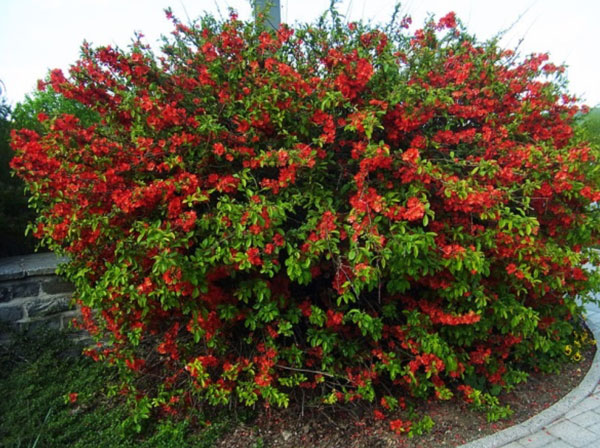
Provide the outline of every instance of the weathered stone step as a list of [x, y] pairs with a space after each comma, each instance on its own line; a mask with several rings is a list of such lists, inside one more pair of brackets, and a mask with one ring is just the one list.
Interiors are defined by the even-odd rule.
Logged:
[[56, 329], [67, 329], [71, 320], [79, 315], [79, 311], [72, 304], [73, 285], [56, 274], [57, 265], [67, 260], [50, 253], [44, 253], [0, 259], [0, 321], [21, 329], [51, 328]]

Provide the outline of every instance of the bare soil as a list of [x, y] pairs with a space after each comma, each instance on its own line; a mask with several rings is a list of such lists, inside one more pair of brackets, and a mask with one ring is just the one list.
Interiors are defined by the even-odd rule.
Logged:
[[[396, 434], [389, 429], [389, 421], [376, 421], [365, 417], [372, 412], [366, 408], [360, 408], [339, 410], [311, 409], [296, 406], [283, 410], [265, 409], [251, 425], [239, 425], [216, 444], [217, 448], [395, 448], [423, 448], [456, 447], [527, 420], [558, 401], [579, 384], [590, 368], [596, 349], [590, 345], [583, 353], [581, 362], [565, 365], [559, 374], [531, 373], [527, 382], [519, 385], [511, 392], [500, 396], [501, 405], [509, 405], [513, 412], [511, 418], [492, 423], [487, 423], [485, 414], [470, 409], [462, 400], [454, 399], [447, 401], [431, 401], [422, 405], [416, 410], [419, 415], [429, 415], [436, 423], [428, 434], [411, 438]], [[391, 416], [391, 420], [397, 418], [407, 419], [405, 415]]]

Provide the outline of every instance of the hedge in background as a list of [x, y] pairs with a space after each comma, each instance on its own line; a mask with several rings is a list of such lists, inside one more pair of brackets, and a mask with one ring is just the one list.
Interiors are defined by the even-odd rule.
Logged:
[[[76, 284], [87, 330], [109, 343], [88, 351], [91, 357], [118, 365], [124, 382], [121, 390], [135, 405], [134, 422], [152, 413], [175, 414], [187, 407], [233, 403], [285, 406], [302, 392], [325, 404], [367, 401], [375, 404], [375, 417], [404, 406], [407, 398], [444, 400], [457, 395], [479, 407], [488, 407], [491, 419], [506, 414], [494, 395], [525, 379], [527, 368], [550, 370], [576, 353], [565, 349], [576, 341], [580, 309], [575, 300], [596, 287], [598, 278], [584, 263], [596, 263], [600, 221], [593, 203], [599, 199], [598, 150], [573, 136], [576, 99], [564, 92], [563, 68], [550, 64], [544, 54], [520, 59], [494, 42], [477, 43], [450, 14], [410, 34], [408, 18], [383, 30], [362, 24], [342, 24], [338, 16], [293, 30], [283, 24], [275, 33], [235, 18], [220, 22], [208, 16], [189, 27], [172, 18], [175, 28], [158, 58], [138, 40], [129, 50], [85, 46], [69, 77], [55, 69], [49, 82], [54, 90], [98, 113], [99, 123], [86, 127], [72, 115], [38, 115], [44, 131], [23, 130], [13, 133], [14, 168], [26, 182], [39, 215], [35, 234], [50, 248], [72, 258], [64, 272]], [[419, 431], [419, 423], [398, 418], [390, 423], [395, 432]]]

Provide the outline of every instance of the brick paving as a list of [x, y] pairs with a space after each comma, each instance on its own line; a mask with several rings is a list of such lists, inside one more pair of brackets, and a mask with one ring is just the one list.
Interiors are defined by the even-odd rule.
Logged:
[[[600, 357], [597, 353], [589, 373], [577, 389], [570, 393], [570, 398], [565, 398], [541, 414], [528, 421], [487, 437], [468, 443], [460, 448], [600, 448], [600, 365]], [[586, 309], [586, 322], [595, 335], [596, 340], [600, 343], [600, 308], [595, 304], [587, 304]], [[543, 426], [538, 423], [546, 420]]]

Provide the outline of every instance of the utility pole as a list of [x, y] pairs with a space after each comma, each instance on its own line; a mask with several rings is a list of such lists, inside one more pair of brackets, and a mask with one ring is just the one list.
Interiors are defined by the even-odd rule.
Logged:
[[255, 0], [255, 8], [254, 13], [256, 18], [259, 12], [265, 13], [266, 22], [265, 22], [268, 27], [274, 30], [278, 29], [281, 21], [280, 14], [280, 0]]

